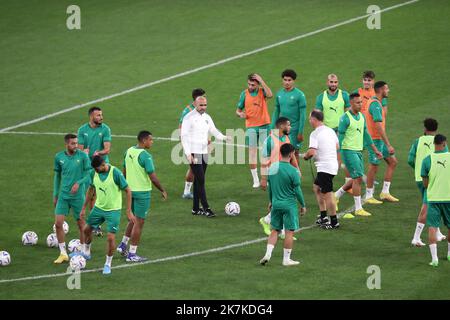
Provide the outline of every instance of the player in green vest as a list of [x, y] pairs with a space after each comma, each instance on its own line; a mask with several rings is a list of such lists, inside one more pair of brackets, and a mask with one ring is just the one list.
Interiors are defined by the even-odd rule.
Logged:
[[[103, 121], [103, 117], [102, 108], [94, 106], [88, 110], [89, 122], [81, 126], [78, 130], [78, 147], [86, 153], [92, 161], [93, 156], [99, 155], [103, 157], [108, 164], [109, 160], [109, 155], [111, 148], [111, 130]], [[103, 236], [101, 228], [94, 230], [94, 233], [98, 236]], [[94, 205], [95, 197], [90, 204], [90, 210]], [[86, 189], [88, 189], [89, 185], [85, 185]]]
[[111, 264], [115, 248], [115, 235], [119, 230], [122, 202], [122, 197], [121, 190], [126, 191], [127, 207], [126, 213], [129, 221], [136, 223], [136, 217], [133, 215], [131, 207], [132, 203], [132, 193], [130, 188], [121, 171], [108, 163], [100, 156], [94, 156], [91, 162], [91, 165], [95, 171], [91, 173], [91, 183], [80, 215], [84, 218], [86, 207], [93, 197], [96, 196], [95, 204], [87, 219], [85, 229], [84, 227], [85, 243], [82, 254], [88, 261], [91, 257], [90, 250], [93, 230], [106, 221], [107, 225], [107, 251], [106, 262], [103, 269], [103, 274], [111, 274]]
[[[429, 244], [432, 260], [429, 264], [434, 267], [438, 267], [437, 242], [437, 228], [440, 226], [441, 218], [448, 229], [448, 241], [450, 241], [450, 153], [446, 150], [447, 140], [445, 135], [437, 134], [434, 139], [435, 152], [425, 157], [422, 163], [421, 172], [424, 188], [426, 188], [428, 205], [427, 212], [427, 224], [429, 227]], [[450, 262], [450, 242], [448, 242], [448, 249], [447, 258]]]
[[85, 185], [89, 180], [89, 173], [91, 169], [89, 158], [85, 153], [78, 149], [78, 143], [77, 136], [73, 134], [67, 134], [64, 138], [66, 150], [56, 154], [54, 161], [54, 169], [55, 173], [54, 177], [53, 200], [55, 208], [55, 227], [60, 251], [60, 255], [54, 262], [56, 265], [69, 260], [66, 249], [66, 245], [64, 240], [65, 236], [63, 228], [63, 223], [71, 208], [72, 208], [74, 218], [77, 222], [80, 234], [80, 242], [84, 245], [84, 238], [83, 229], [86, 222], [80, 216], [83, 204], [85, 200]]
[[[361, 96], [357, 93], [352, 93], [350, 97], [351, 108], [341, 117], [339, 125], [339, 140], [341, 153], [343, 161], [350, 174], [352, 180], [346, 182], [335, 194], [336, 204], [336, 208], [340, 198], [352, 187], [355, 206], [355, 215], [362, 216], [370, 216], [371, 214], [362, 208], [361, 191], [362, 178], [364, 174], [364, 167], [362, 153], [364, 145], [370, 145], [376, 155], [381, 159], [382, 155], [375, 146], [368, 132], [364, 115], [360, 112], [362, 104]], [[355, 217], [351, 213], [347, 213], [342, 218], [351, 218]]]
[[[189, 167], [185, 177], [185, 186], [184, 191], [182, 197], [184, 199], [193, 199], [193, 195], [191, 191], [192, 186], [194, 181], [194, 176], [192, 172], [190, 167]], [[179, 119], [179, 130], [181, 130], [181, 126], [184, 118], [187, 114], [195, 109], [193, 102], [192, 102], [184, 108]], [[194, 101], [200, 96], [206, 96], [206, 92], [203, 89], [199, 88], [195, 88], [197, 89], [193, 89], [192, 94], [193, 101]], [[210, 140], [207, 142], [210, 143]]]
[[[421, 240], [421, 234], [426, 222], [427, 200], [426, 190], [423, 185], [421, 174], [422, 161], [427, 156], [434, 152], [434, 146], [433, 141], [438, 129], [438, 122], [434, 119], [428, 118], [423, 121], [424, 127], [424, 134], [413, 142], [410, 149], [408, 159], [408, 164], [414, 169], [415, 179], [417, 185], [419, 189], [422, 201], [422, 205], [419, 214], [413, 239], [411, 242], [412, 246], [421, 247], [426, 245]], [[439, 242], [447, 238], [441, 233], [439, 228], [437, 228], [437, 238]]]
[[[268, 191], [270, 203], [269, 204], [269, 211], [271, 211], [271, 222], [272, 230], [267, 242], [266, 252], [264, 256], [260, 261], [260, 264], [265, 265], [271, 258], [272, 252], [277, 242], [278, 235], [284, 227], [285, 229], [285, 235], [282, 265], [287, 266], [299, 265], [299, 261], [295, 261], [290, 258], [293, 245], [293, 239], [294, 231], [299, 229], [299, 213], [303, 216], [306, 212], [306, 206], [301, 188], [301, 180], [298, 168], [293, 167], [290, 163], [292, 158], [295, 157], [295, 149], [289, 142], [281, 146], [280, 150], [281, 156], [281, 160], [270, 165], [269, 172], [269, 180]], [[298, 201], [302, 207], [298, 208], [297, 201]]]
[[[150, 208], [152, 184], [160, 191], [164, 200], [167, 200], [167, 193], [157, 178], [152, 157], [147, 151], [153, 144], [153, 139], [152, 134], [148, 131], [140, 131], [137, 137], [139, 145], [130, 147], [125, 153], [124, 158], [124, 164], [123, 173], [127, 180], [128, 184], [132, 191], [132, 211], [136, 218], [136, 223], [129, 221], [121, 243], [117, 248], [117, 251], [126, 257], [126, 262], [141, 262], [147, 259], [136, 254], [143, 228], [145, 220], [148, 214]], [[128, 252], [127, 245], [130, 240], [130, 248]]]
[[346, 110], [347, 111], [350, 106], [349, 95], [347, 91], [342, 90], [338, 88], [339, 81], [337, 75], [333, 74], [327, 75], [327, 83], [328, 89], [324, 91], [324, 92], [317, 96], [315, 108], [322, 111], [324, 115], [324, 124], [332, 129], [338, 134], [338, 130], [339, 120]]
[[289, 119], [292, 127], [289, 137], [291, 143], [295, 149], [295, 154], [298, 164], [299, 162], [299, 150], [304, 139], [303, 135], [304, 127], [306, 120], [306, 98], [304, 93], [299, 89], [295, 87], [295, 81], [297, 77], [296, 71], [289, 69], [283, 71], [281, 75], [283, 88], [278, 91], [275, 96], [275, 107], [272, 118], [272, 123], [271, 128], [275, 128], [275, 123], [279, 117], [285, 117]]

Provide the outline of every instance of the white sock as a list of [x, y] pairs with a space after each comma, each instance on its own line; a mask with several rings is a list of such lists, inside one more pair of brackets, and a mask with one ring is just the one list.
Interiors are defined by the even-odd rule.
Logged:
[[443, 235], [440, 230], [441, 229], [437, 228], [436, 235], [436, 236], [440, 238], [440, 237], [444, 236]]
[[122, 240], [122, 244], [123, 243], [127, 245], [130, 238], [124, 235]]
[[65, 255], [67, 255], [66, 249], [66, 245], [64, 241], [63, 243], [59, 243], [60, 254]]
[[259, 183], [259, 179], [258, 175], [257, 168], [253, 169], [250, 169], [253, 179], [253, 182], [256, 183], [254, 184]]
[[429, 246], [432, 258], [432, 262], [438, 262], [437, 249], [437, 244], [430, 244]]
[[130, 247], [129, 252], [133, 254], [136, 254], [137, 248], [137, 244], [136, 246], [132, 245], [130, 245]]
[[112, 263], [113, 256], [106, 256], [106, 260], [105, 265], [109, 265], [107, 266], [111, 267], [111, 263]]
[[274, 245], [270, 244], [267, 244], [265, 257], [266, 257], [270, 259], [271, 257], [272, 252], [274, 248]]
[[342, 187], [336, 191], [335, 194], [336, 198], [338, 199], [343, 196], [346, 192], [344, 191]]
[[193, 184], [194, 183], [186, 181], [185, 184], [184, 194], [188, 194], [191, 192], [191, 188]]
[[290, 257], [292, 249], [289, 249], [283, 248], [283, 261], [289, 261], [290, 259]]
[[84, 252], [86, 255], [90, 255], [91, 254], [90, 252], [91, 244], [89, 244], [85, 243], [84, 248]]
[[362, 209], [361, 196], [354, 196], [355, 208], [355, 210], [359, 210]]
[[271, 214], [270, 212], [264, 217], [264, 221], [268, 224], [272, 223], [271, 222]]
[[389, 190], [391, 182], [384, 181], [383, 186], [382, 193], [386, 193], [389, 194]]
[[417, 222], [415, 231], [414, 236], [414, 240], [420, 240], [421, 234], [425, 225], [425, 224], [418, 222]]
[[366, 199], [369, 199], [373, 197], [374, 192], [374, 188], [366, 188]]

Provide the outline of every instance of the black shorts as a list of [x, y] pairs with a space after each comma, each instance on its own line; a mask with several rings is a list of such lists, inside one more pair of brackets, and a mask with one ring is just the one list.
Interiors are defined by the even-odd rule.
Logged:
[[315, 185], [319, 186], [321, 193], [325, 193], [332, 192], [333, 190], [333, 179], [335, 176], [328, 173], [322, 172], [318, 172], [316, 178], [314, 182]]

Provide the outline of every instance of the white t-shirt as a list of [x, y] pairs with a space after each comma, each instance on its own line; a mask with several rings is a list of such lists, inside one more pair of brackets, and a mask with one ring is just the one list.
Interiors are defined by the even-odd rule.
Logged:
[[317, 172], [323, 172], [334, 175], [337, 175], [338, 171], [338, 165], [336, 145], [339, 144], [339, 141], [336, 134], [334, 130], [324, 125], [318, 127], [311, 133], [310, 138], [309, 148], [316, 149], [315, 162], [317, 168]]

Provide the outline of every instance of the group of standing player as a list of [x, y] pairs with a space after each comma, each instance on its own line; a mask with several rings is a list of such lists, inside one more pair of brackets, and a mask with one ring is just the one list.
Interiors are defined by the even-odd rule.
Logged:
[[[140, 131], [137, 137], [138, 144], [129, 148], [125, 153], [122, 171], [109, 163], [109, 154], [111, 150], [111, 130], [103, 121], [103, 113], [99, 107], [91, 107], [89, 111], [89, 122], [80, 127], [78, 135], [72, 134], [64, 135], [66, 149], [56, 154], [54, 166], [54, 186], [55, 224], [60, 252], [59, 257], [53, 262], [59, 264], [68, 261], [70, 256], [80, 254], [87, 260], [91, 259], [91, 250], [92, 234], [94, 230], [99, 230], [101, 224], [107, 222], [107, 251], [106, 260], [103, 270], [103, 274], [110, 274], [113, 255], [116, 249], [115, 236], [119, 229], [122, 205], [122, 190], [126, 193], [128, 224], [125, 233], [117, 251], [126, 257], [127, 262], [143, 262], [146, 258], [138, 256], [136, 252], [144, 223], [150, 207], [152, 183], [160, 190], [163, 198], [167, 199], [167, 194], [157, 178], [152, 157], [147, 151], [153, 145], [153, 138], [151, 133], [147, 131]], [[67, 254], [64, 236], [63, 223], [71, 208], [78, 225], [81, 251]], [[89, 205], [90, 213], [85, 220], [85, 211]]]

